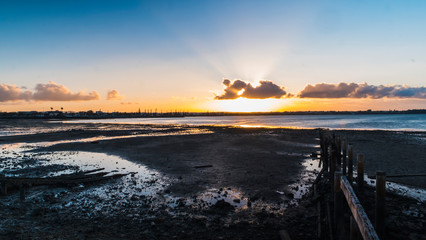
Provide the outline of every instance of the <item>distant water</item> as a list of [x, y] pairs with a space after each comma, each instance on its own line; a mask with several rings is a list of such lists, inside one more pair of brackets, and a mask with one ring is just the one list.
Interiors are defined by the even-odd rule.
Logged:
[[302, 128], [319, 128], [342, 129], [386, 130], [419, 131], [426, 131], [426, 114], [382, 114], [378, 115], [366, 114], [359, 114], [355, 115], [288, 115], [266, 116], [219, 116], [197, 117], [171, 118], [137, 118], [82, 120], [73, 120], [68, 122], [103, 123], [136, 124], [177, 124], [200, 125], [220, 125], [231, 126], [254, 127], [279, 127]]

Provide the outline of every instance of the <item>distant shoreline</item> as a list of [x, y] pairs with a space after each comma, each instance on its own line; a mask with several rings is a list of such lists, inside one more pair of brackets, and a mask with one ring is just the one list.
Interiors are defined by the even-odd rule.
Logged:
[[96, 111], [98, 112], [90, 111], [71, 112], [57, 111], [47, 111], [43, 112], [33, 111], [7, 112], [0, 112], [0, 119], [79, 119], [99, 119], [122, 118], [165, 118], [186, 117], [209, 116], [256, 116], [279, 115], [364, 115], [369, 114], [373, 115], [382, 114], [426, 114], [426, 109], [413, 109], [409, 110], [374, 111], [370, 110], [362, 111], [295, 111], [273, 112], [197, 112], [140, 112], [133, 112], [129, 113], [125, 112], [108, 112]]

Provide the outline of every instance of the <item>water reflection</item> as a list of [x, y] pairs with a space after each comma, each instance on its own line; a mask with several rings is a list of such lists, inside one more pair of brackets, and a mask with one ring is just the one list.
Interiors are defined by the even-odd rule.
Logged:
[[298, 128], [319, 128], [342, 129], [386, 130], [419, 131], [426, 131], [426, 114], [355, 114], [353, 115], [273, 115], [251, 116], [219, 116], [195, 117], [173, 118], [140, 118], [118, 119], [103, 119], [81, 120], [64, 121], [64, 123], [98, 123], [121, 124], [164, 124], [205, 125], [233, 126], [252, 127], [275, 127]]

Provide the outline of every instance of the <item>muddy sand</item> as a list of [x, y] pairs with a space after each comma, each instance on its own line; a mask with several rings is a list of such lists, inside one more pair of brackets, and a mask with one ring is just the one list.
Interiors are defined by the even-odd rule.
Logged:
[[[28, 175], [41, 177], [66, 168], [78, 170], [77, 166], [52, 164], [36, 165], [40, 160], [59, 153], [66, 155], [75, 152], [105, 153], [147, 168], [148, 174], [143, 179], [134, 173], [123, 178], [105, 182], [66, 187], [49, 187], [41, 186], [28, 189], [25, 202], [19, 203], [19, 193], [15, 191], [3, 197], [0, 204], [1, 214], [0, 238], [7, 239], [214, 239], [279, 239], [279, 230], [286, 229], [294, 239], [314, 239], [317, 233], [315, 209], [308, 197], [300, 199], [317, 173], [318, 161], [315, 154], [319, 151], [318, 130], [220, 127], [206, 126], [162, 126], [156, 125], [72, 124], [19, 121], [14, 123], [3, 123], [3, 129], [19, 129], [22, 134], [10, 136], [0, 136], [3, 152], [1, 167], [2, 174]], [[386, 171], [388, 175], [421, 174], [425, 172], [426, 156], [426, 133], [379, 131], [335, 131], [354, 145], [355, 154], [364, 152], [366, 161], [366, 172], [371, 175], [377, 170]], [[416, 235], [416, 228], [424, 226], [424, 221], [419, 221], [425, 214], [424, 202], [394, 196], [395, 205], [401, 208], [412, 209], [406, 213], [396, 210], [414, 224], [410, 231]], [[397, 182], [422, 188], [426, 186], [425, 177], [405, 177], [392, 179]], [[20, 142], [22, 150], [16, 154], [15, 163], [7, 153], [10, 147]], [[19, 168], [19, 159], [25, 159], [29, 164]], [[37, 132], [31, 132], [27, 126], [37, 126]]]

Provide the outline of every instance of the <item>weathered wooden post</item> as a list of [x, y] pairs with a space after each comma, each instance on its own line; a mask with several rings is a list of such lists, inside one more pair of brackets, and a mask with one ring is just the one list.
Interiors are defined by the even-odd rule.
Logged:
[[[322, 220], [321, 213], [321, 201], [318, 201], [317, 204], [316, 208], [317, 214], [317, 225], [318, 223], [317, 228], [317, 238], [320, 239], [321, 239], [322, 235], [322, 231], [321, 218]], [[319, 196], [317, 189], [317, 184], [314, 184], [314, 197], [316, 198], [320, 197]]]
[[331, 172], [332, 168], [332, 160], [333, 162], [332, 158], [333, 160], [332, 151], [332, 147], [331, 144], [328, 148], [328, 171]]
[[329, 155], [330, 155], [330, 178], [332, 183], [333, 183], [334, 173], [336, 170], [336, 151], [331, 148], [330, 149], [331, 151]]
[[328, 165], [329, 167], [328, 160], [329, 162], [328, 157], [329, 159], [328, 152], [328, 135], [323, 136], [324, 139], [323, 140], [323, 145], [324, 143], [323, 150], [323, 155], [324, 153], [323, 160], [323, 169], [325, 169], [325, 171], [328, 171]]
[[376, 174], [376, 200], [375, 198], [376, 205], [375, 212], [376, 216], [375, 220], [376, 230], [380, 238], [384, 238], [385, 228], [385, 204], [386, 182], [386, 173], [382, 171], [377, 171]]
[[361, 190], [363, 189], [364, 181], [364, 155], [362, 154], [358, 154], [357, 157], [357, 181], [358, 189]]
[[343, 231], [343, 227], [342, 223], [344, 222], [343, 215], [344, 198], [340, 185], [342, 173], [341, 171], [336, 171], [334, 174], [334, 226], [334, 230], [338, 239], [340, 239], [342, 235]]
[[349, 144], [348, 147], [348, 179], [351, 184], [352, 184], [353, 178], [353, 148], [352, 144]]
[[342, 140], [340, 136], [338, 136], [336, 142], [336, 150], [337, 152], [336, 157], [337, 161], [336, 162], [340, 169], [341, 167], [341, 154], [342, 144]]
[[346, 160], [347, 152], [347, 140], [343, 140], [343, 144], [342, 159], [342, 173], [343, 175], [347, 175], [347, 164]]

